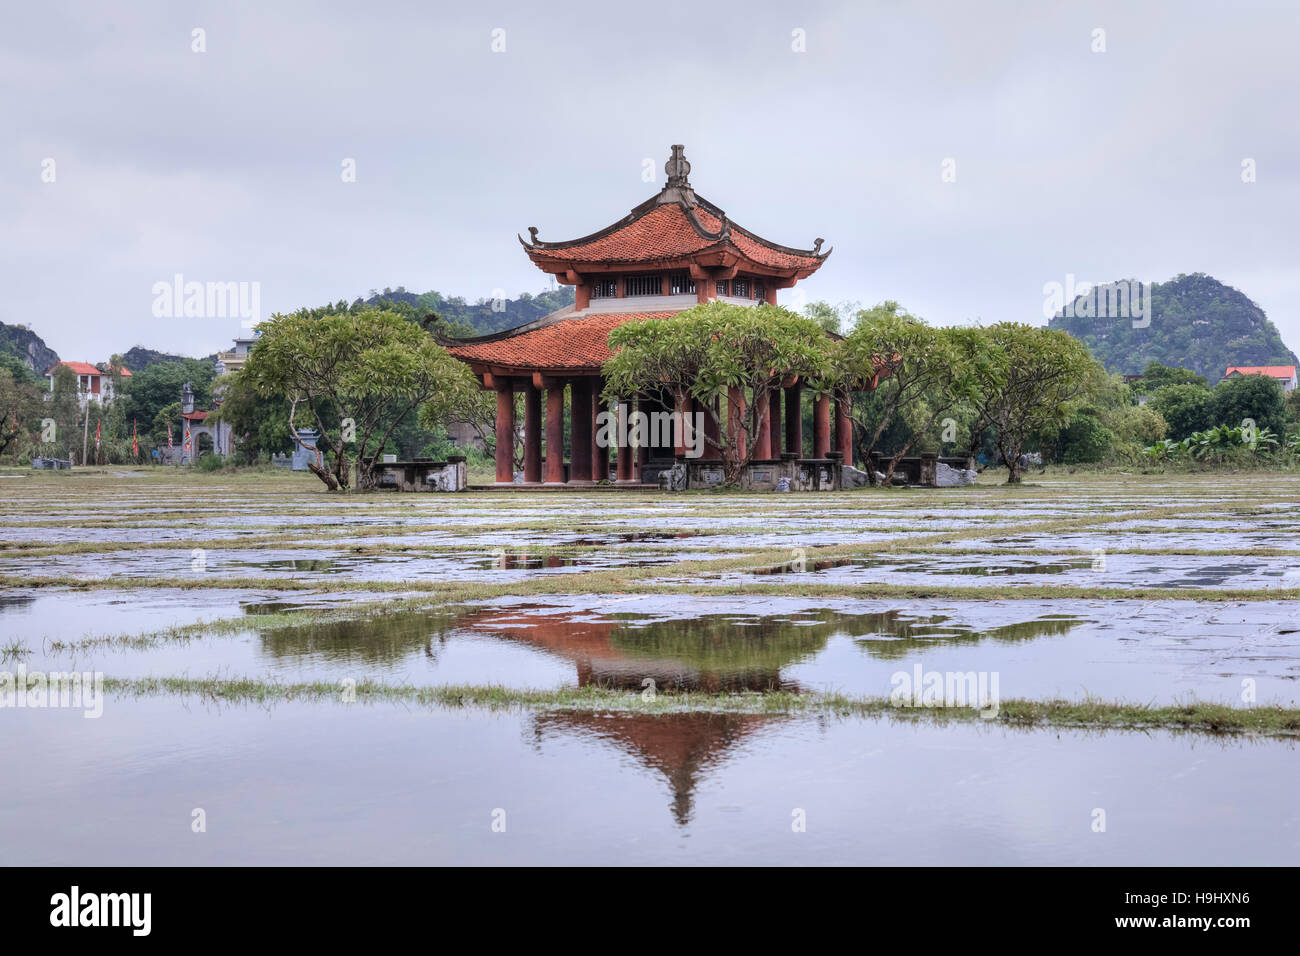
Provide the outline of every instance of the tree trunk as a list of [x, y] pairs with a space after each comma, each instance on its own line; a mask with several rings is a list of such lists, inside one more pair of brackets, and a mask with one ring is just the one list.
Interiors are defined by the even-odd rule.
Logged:
[[333, 491], [339, 490], [339, 486], [333, 475], [328, 471], [309, 459], [307, 463], [309, 469], [326, 484], [328, 490]]
[[[309, 458], [307, 464], [310, 471], [326, 484], [328, 490], [333, 491], [339, 490], [339, 483], [331, 473], [323, 467], [323, 457], [318, 447], [320, 438], [318, 438], [316, 447], [306, 445], [299, 436], [295, 424], [296, 409], [300, 399], [294, 398], [291, 402], [288, 424], [290, 433], [296, 444], [308, 451], [314, 452], [317, 458], [321, 460], [322, 464], [318, 464]], [[323, 429], [320, 433], [320, 437], [324, 437]]]

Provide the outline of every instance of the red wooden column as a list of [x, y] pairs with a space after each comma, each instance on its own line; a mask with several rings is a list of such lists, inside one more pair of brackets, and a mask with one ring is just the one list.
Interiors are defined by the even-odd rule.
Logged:
[[515, 411], [513, 387], [508, 381], [497, 389], [495, 472], [495, 479], [497, 484], [512, 484], [514, 475], [513, 464], [515, 433]]
[[746, 402], [743, 390], [737, 387], [730, 387], [728, 391], [727, 406], [727, 418], [729, 435], [735, 435], [736, 456], [735, 460], [743, 460], [747, 452], [747, 435], [743, 428], [746, 415]]
[[592, 480], [592, 427], [593, 423], [592, 402], [592, 380], [588, 378], [573, 378], [570, 385], [571, 419], [571, 456], [570, 483], [589, 484]]
[[843, 464], [853, 466], [853, 434], [850, 413], [851, 406], [850, 402], [837, 399], [835, 403], [835, 432], [836, 446], [843, 456]]
[[814, 458], [825, 459], [831, 448], [830, 423], [830, 401], [828, 396], [822, 395], [816, 398], [814, 402]]
[[545, 471], [547, 484], [564, 484], [564, 449], [563, 440], [564, 406], [565, 408], [563, 380], [555, 380], [547, 389], [546, 438], [546, 466]]
[[799, 458], [803, 457], [802, 411], [801, 404], [802, 384], [797, 383], [785, 389], [785, 453], [793, 453]]
[[540, 483], [542, 479], [541, 454], [541, 392], [531, 381], [525, 388], [524, 478], [526, 483]]
[[772, 458], [772, 437], [770, 425], [770, 394], [764, 393], [757, 401], [757, 433], [755, 437], [754, 458], [760, 460], [768, 460]]
[[779, 458], [782, 451], [783, 427], [783, 394], [779, 387], [770, 393], [768, 413], [769, 417], [769, 430], [770, 438], [769, 443], [770, 457]]
[[617, 407], [618, 415], [615, 421], [617, 448], [616, 475], [616, 483], [626, 484], [635, 482], [634, 469], [635, 449], [627, 442], [631, 424], [630, 419], [631, 406], [620, 399]]
[[[649, 459], [649, 444], [639, 444], [636, 449], [635, 479], [640, 482], [643, 476], [644, 468]], [[644, 415], [648, 423], [654, 408], [654, 403], [647, 398], [641, 397], [636, 402], [636, 410]]]
[[592, 430], [591, 459], [592, 463], [591, 476], [592, 480], [596, 481], [609, 480], [609, 444], [600, 444], [597, 440], [600, 433], [599, 424], [597, 420], [601, 412], [608, 414], [608, 408], [601, 397], [604, 381], [600, 379], [592, 379]]
[[720, 426], [717, 420], [717, 399], [709, 400], [713, 406], [713, 413], [697, 400], [697, 409], [703, 415], [705, 440], [704, 449], [704, 458], [711, 459], [717, 459], [721, 457], [721, 451], [719, 443], [719, 436]]
[[675, 428], [675, 443], [674, 454], [679, 457], [685, 457], [695, 446], [695, 438], [693, 432], [695, 423], [693, 402], [689, 397], [679, 402], [676, 407], [676, 411], [679, 417], [679, 423]]

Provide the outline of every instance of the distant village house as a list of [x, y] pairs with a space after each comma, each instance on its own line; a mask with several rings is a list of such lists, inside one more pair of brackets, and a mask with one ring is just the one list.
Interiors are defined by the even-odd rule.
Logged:
[[1284, 392], [1290, 394], [1297, 386], [1297, 369], [1295, 365], [1286, 366], [1229, 366], [1224, 375], [1225, 380], [1236, 375], [1261, 375], [1273, 379], [1282, 385]]
[[[78, 393], [80, 406], [84, 410], [89, 402], [102, 403], [110, 401], [114, 398], [113, 378], [107, 363], [101, 367], [84, 362], [59, 361], [46, 371], [45, 376], [49, 382], [50, 392], [54, 391], [55, 381], [59, 368], [68, 367], [78, 376]], [[129, 370], [122, 368], [117, 372], [124, 378], [128, 378], [132, 375]]]

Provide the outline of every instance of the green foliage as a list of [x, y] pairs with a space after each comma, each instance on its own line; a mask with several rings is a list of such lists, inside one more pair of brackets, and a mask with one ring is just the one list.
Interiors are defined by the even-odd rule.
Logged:
[[0, 371], [8, 372], [14, 382], [20, 385], [29, 385], [43, 390], [48, 388], [48, 382], [42, 375], [38, 374], [18, 357], [0, 351]]
[[29, 371], [23, 363], [16, 361], [17, 369], [7, 363], [0, 363], [0, 452], [29, 453], [32, 445], [38, 440], [44, 409], [44, 390], [33, 380], [33, 376], [22, 374]]
[[1066, 464], [1092, 463], [1102, 461], [1111, 448], [1116, 436], [1095, 415], [1080, 411], [1072, 415], [1066, 427], [1061, 431], [1059, 440], [1061, 445], [1060, 456], [1062, 462]]
[[441, 321], [438, 330], [445, 335], [459, 337], [482, 335], [514, 328], [574, 303], [574, 287], [564, 286], [534, 295], [523, 293], [516, 299], [493, 300], [481, 298], [472, 303], [459, 296], [447, 297], [436, 291], [420, 294], [408, 292], [400, 286], [396, 289], [385, 289], [381, 292], [373, 291], [367, 300], [357, 299], [349, 308], [373, 310], [380, 309], [422, 319], [431, 313], [438, 315]]
[[1192, 433], [1209, 427], [1213, 421], [1211, 408], [1212, 396], [1211, 390], [1201, 385], [1193, 384], [1171, 384], [1155, 389], [1150, 395], [1148, 406], [1160, 414], [1168, 424], [1168, 435], [1177, 442]]
[[1205, 377], [1185, 368], [1166, 366], [1153, 360], [1146, 367], [1142, 373], [1142, 379], [1137, 383], [1139, 394], [1149, 394], [1162, 387], [1173, 385], [1195, 385], [1208, 389], [1208, 383]]
[[1300, 435], [1285, 444], [1270, 429], [1220, 425], [1190, 435], [1178, 442], [1166, 439], [1155, 443], [1144, 451], [1147, 456], [1159, 461], [1186, 460], [1190, 459], [1217, 464], [1231, 463], [1240, 464], [1252, 464], [1278, 450], [1293, 456], [1300, 447]]
[[1168, 431], [1168, 425], [1159, 412], [1148, 404], [1144, 406], [1131, 405], [1113, 409], [1104, 415], [1105, 424], [1114, 436], [1116, 447], [1130, 454], [1136, 453], [1144, 445], [1163, 439]]
[[227, 463], [223, 457], [213, 453], [210, 452], [200, 455], [195, 463], [195, 467], [201, 472], [208, 473], [215, 472], [227, 467]]
[[851, 327], [856, 316], [862, 310], [859, 302], [847, 301], [834, 305], [821, 300], [808, 303], [802, 309], [803, 316], [817, 322], [827, 331], [836, 334], [846, 331]]
[[[608, 340], [614, 355], [604, 365], [607, 397], [640, 393], [658, 396], [671, 408], [678, 408], [688, 399], [695, 399], [718, 424], [726, 480], [734, 483], [742, 467], [752, 458], [762, 402], [769, 401], [785, 379], [796, 377], [823, 391], [829, 390], [830, 357], [827, 348], [829, 337], [817, 322], [773, 305], [746, 307], [713, 300], [664, 319], [628, 322], [612, 330]], [[738, 389], [745, 405], [740, 414], [721, 413], [719, 399], [726, 398], [732, 389]]]
[[854, 404], [853, 415], [866, 435], [861, 457], [869, 458], [892, 425], [902, 418], [909, 436], [898, 441], [883, 471], [887, 482], [904, 456], [921, 441], [937, 447], [942, 435], [937, 421], [971, 393], [975, 386], [973, 340], [965, 330], [935, 329], [903, 310], [897, 302], [889, 301], [859, 313], [854, 331], [833, 349], [837, 380], [845, 391], [857, 391], [877, 383], [866, 404]]
[[[288, 407], [282, 396], [261, 396], [245, 378], [235, 373], [222, 380], [222, 405], [211, 418], [215, 422], [224, 422], [231, 427], [234, 440], [234, 458], [246, 465], [266, 460], [273, 454], [291, 452], [294, 444], [288, 425]], [[167, 420], [174, 420], [179, 413], [178, 403]]]
[[425, 330], [395, 312], [327, 307], [274, 317], [259, 326], [260, 338], [231, 387], [250, 389], [262, 397], [281, 396], [287, 404], [290, 429], [309, 423], [318, 430], [323, 463], [311, 468], [331, 490], [348, 488], [352, 463], [358, 462], [361, 483], [368, 484], [369, 470], [402, 423], [424, 404], [448, 410], [479, 389], [468, 368], [440, 347]]
[[971, 441], [978, 439], [989, 425], [996, 430], [996, 446], [1009, 471], [1008, 483], [1020, 482], [1020, 457], [1032, 436], [1067, 425], [1082, 403], [1104, 391], [1110, 383], [1099, 365], [1079, 342], [1061, 331], [1007, 322], [968, 331], [971, 342], [983, 340], [984, 346], [972, 366], [976, 383], [969, 400], [975, 412]]
[[[184, 383], [190, 381], [194, 394], [196, 409], [208, 409], [212, 407], [213, 397], [212, 386], [216, 371], [212, 363], [194, 359], [154, 363], [126, 379], [125, 420], [138, 422], [142, 435], [147, 435], [154, 442], [166, 446], [166, 422], [170, 420], [174, 428], [179, 427], [179, 404]], [[163, 409], [176, 405], [176, 412], [168, 419], [160, 415]]]
[[1220, 382], [1213, 391], [1209, 409], [1212, 422], [1240, 425], [1248, 420], [1253, 421], [1258, 428], [1280, 432], [1285, 429], [1287, 418], [1283, 389], [1279, 383], [1262, 375], [1235, 375]]

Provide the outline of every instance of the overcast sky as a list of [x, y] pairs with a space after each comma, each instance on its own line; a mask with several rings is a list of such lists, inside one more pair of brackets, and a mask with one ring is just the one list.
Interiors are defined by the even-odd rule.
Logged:
[[[802, 288], [808, 299], [897, 301], [936, 324], [1013, 319], [1041, 323], [1045, 282], [1160, 279], [1201, 270], [1237, 287], [1263, 306], [1292, 348], [1300, 347], [1300, 121], [1300, 3], [1067, 3], [545, 2], [147, 2], [8, 3], [0, 17], [0, 212], [0, 321], [31, 324], [64, 359], [97, 361], [136, 345], [203, 356], [241, 332], [238, 316], [155, 316], [156, 282], [258, 282], [263, 315], [360, 295], [385, 285], [475, 298], [547, 288], [514, 237], [536, 224], [543, 239], [570, 239], [605, 226], [661, 188], [669, 144], [685, 143], [694, 188], [746, 227], [778, 243], [806, 248], [821, 236], [835, 253]], [[1243, 160], [1253, 160], [1256, 182], [1243, 182]], [[355, 182], [344, 182], [344, 161], [355, 161]]]

